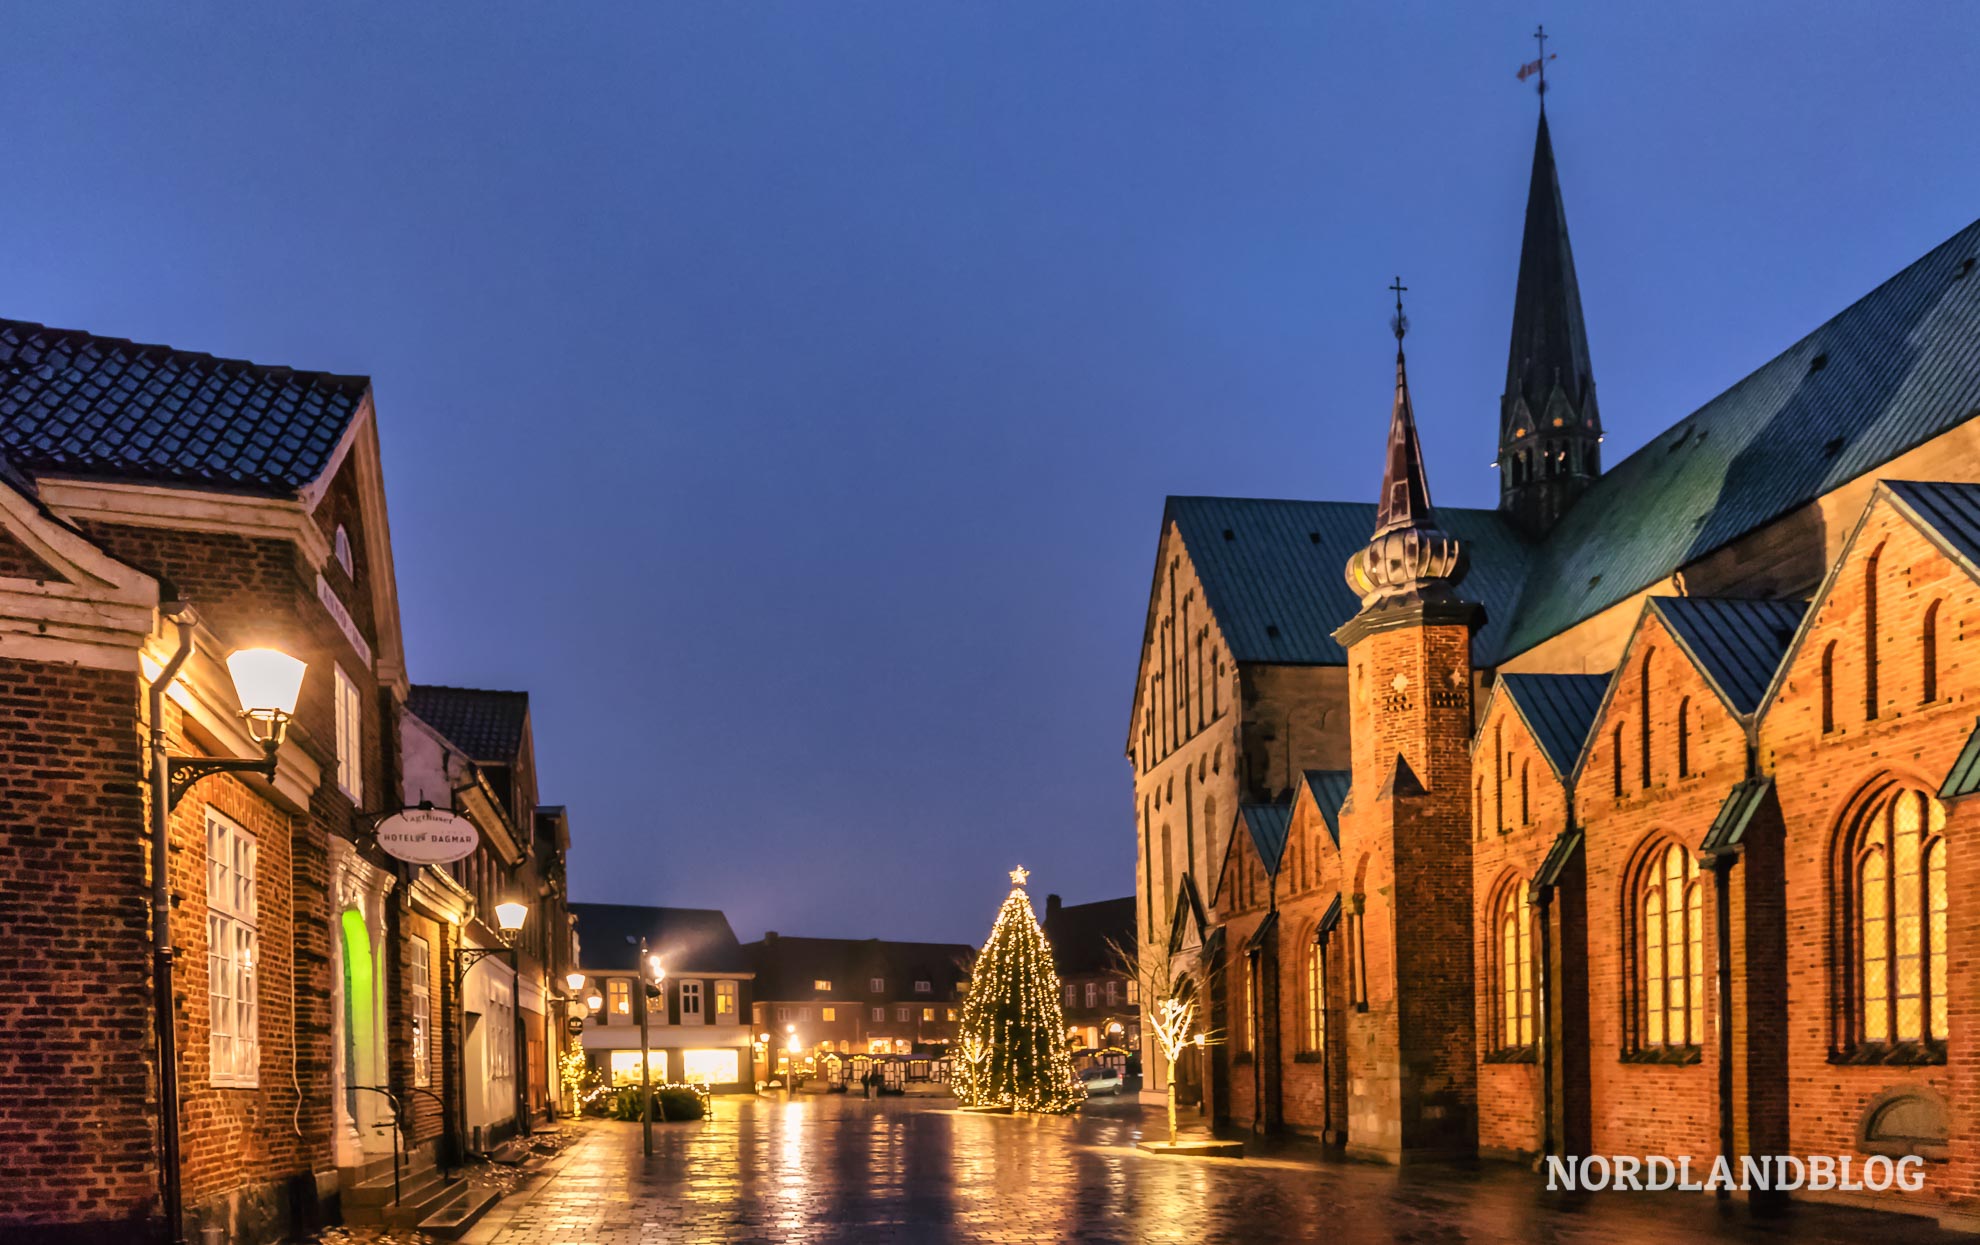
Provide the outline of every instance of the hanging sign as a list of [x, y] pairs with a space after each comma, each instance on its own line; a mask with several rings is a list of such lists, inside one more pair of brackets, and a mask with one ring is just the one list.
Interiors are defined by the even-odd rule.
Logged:
[[577, 1016], [571, 1016], [566, 1019], [566, 1032], [573, 1036], [579, 1036], [583, 1034], [586, 1026], [585, 1018]]
[[411, 808], [392, 815], [380, 823], [375, 832], [378, 843], [390, 856], [413, 863], [426, 864], [441, 864], [463, 859], [476, 851], [480, 834], [470, 821], [448, 810], [433, 808]]

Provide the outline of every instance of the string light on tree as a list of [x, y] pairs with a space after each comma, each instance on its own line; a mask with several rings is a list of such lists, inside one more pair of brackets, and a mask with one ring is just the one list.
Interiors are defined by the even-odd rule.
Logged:
[[1029, 875], [1021, 866], [1008, 874], [1013, 885], [976, 960], [958, 1035], [964, 1058], [956, 1070], [958, 1097], [965, 1106], [998, 1106], [1029, 1113], [1063, 1113], [1075, 1110], [1086, 1094], [1074, 1071], [1061, 1001], [1061, 987], [1048, 943], [1024, 889]]

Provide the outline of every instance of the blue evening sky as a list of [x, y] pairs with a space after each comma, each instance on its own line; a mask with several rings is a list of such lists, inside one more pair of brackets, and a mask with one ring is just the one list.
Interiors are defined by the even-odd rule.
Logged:
[[1165, 493], [1373, 499], [1392, 380], [1385, 286], [1399, 272], [1410, 288], [1412, 380], [1436, 499], [1486, 505], [1535, 104], [1513, 77], [1539, 20], [1556, 36], [1550, 105], [1613, 462], [1980, 214], [1975, 18], [1971, 5], [1492, 4], [806, 3], [15, 6], [0, 41], [0, 315], [375, 379], [410, 660], [417, 680], [529, 690], [546, 799], [572, 808], [577, 898], [724, 907], [739, 931], [981, 940], [1015, 863], [1073, 902], [1131, 893], [1134, 858], [1126, 718]]

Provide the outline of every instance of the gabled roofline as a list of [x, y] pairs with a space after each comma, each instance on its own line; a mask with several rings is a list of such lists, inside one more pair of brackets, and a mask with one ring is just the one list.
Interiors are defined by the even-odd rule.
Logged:
[[[1944, 555], [1976, 581], [1980, 583], [1980, 569], [1954, 546], [1892, 488], [1888, 479], [1879, 477], [1816, 592], [1811, 596], [1806, 610], [1773, 676], [1764, 689], [1754, 716], [1754, 726], [1756, 730], [1778, 697], [1788, 671], [1798, 657], [1813, 627], [1820, 608], [1832, 593], [1842, 568], [1848, 561], [1880, 500], [1888, 500], [1896, 511]], [[1915, 483], [1959, 483], [1919, 481]]]
[[[1539, 731], [1501, 672], [1494, 680], [1478, 718], [1479, 725], [1468, 745], [1474, 758], [1483, 739], [1483, 729], [1503, 689], [1506, 700], [1532, 740], [1535, 749], [1560, 781], [1572, 787], [1570, 776], [1561, 773], [1549, 750], [1542, 741]], [[1606, 688], [1605, 699], [1591, 723], [1576, 753], [1576, 768], [1582, 755], [1587, 749], [1588, 739], [1594, 732], [1594, 721], [1599, 720], [1602, 709], [1606, 707]]]
[[1168, 547], [1170, 531], [1174, 530], [1180, 542], [1180, 529], [1171, 521], [1175, 497], [1171, 495], [1165, 499], [1154, 561], [1151, 569], [1144, 626], [1143, 641], [1134, 675], [1128, 731], [1124, 744], [1124, 754], [1132, 759], [1136, 737], [1136, 726], [1141, 714], [1143, 690], [1142, 672], [1151, 649], [1158, 602], [1157, 594]]
[[1650, 612], [1652, 599], [1646, 597], [1639, 610], [1638, 617], [1629, 630], [1627, 639], [1590, 723], [1589, 731], [1570, 775], [1565, 781], [1571, 798], [1585, 767], [1593, 753], [1591, 742], [1599, 733], [1597, 729], [1604, 719], [1628, 664], [1628, 658], [1636, 643], [1642, 627], [1643, 620]]
[[[1757, 720], [1763, 700], [1748, 714], [1739, 710], [1726, 690], [1713, 675], [1659, 602], [1670, 599], [1663, 596], [1646, 597], [1646, 605], [1657, 613], [1665, 628], [1693, 666], [1699, 672], [1733, 717], [1750, 734], [1751, 725]], [[1716, 598], [1702, 597], [1696, 599], [1707, 600]]]

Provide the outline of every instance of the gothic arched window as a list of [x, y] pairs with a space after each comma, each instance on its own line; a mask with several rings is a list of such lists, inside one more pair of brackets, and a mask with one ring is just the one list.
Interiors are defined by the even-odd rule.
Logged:
[[1846, 848], [1850, 893], [1844, 897], [1848, 919], [1851, 1012], [1845, 1032], [1855, 1042], [1876, 1046], [1921, 1043], [1940, 1048], [1948, 1034], [1947, 949], [1948, 900], [1943, 805], [1921, 790], [1902, 787], [1868, 811]]
[[1878, 573], [1883, 547], [1881, 543], [1866, 559], [1864, 583], [1863, 630], [1865, 705], [1865, 721], [1874, 720], [1878, 717], [1879, 687], [1878, 679], [1879, 669]]
[[1821, 727], [1824, 733], [1832, 732], [1835, 728], [1834, 699], [1834, 665], [1836, 641], [1832, 640], [1822, 650], [1820, 672]]
[[1632, 941], [1635, 1014], [1628, 1034], [1637, 1050], [1697, 1047], [1703, 1042], [1703, 891], [1696, 860], [1681, 844], [1665, 843], [1654, 847], [1638, 865], [1631, 889]]
[[1689, 750], [1689, 697], [1685, 697], [1680, 700], [1677, 718], [1676, 748], [1677, 756], [1677, 770], [1679, 778], [1690, 777]]
[[1531, 926], [1528, 899], [1528, 884], [1524, 881], [1508, 881], [1490, 910], [1491, 935], [1488, 939], [1492, 971], [1490, 977], [1492, 1030], [1497, 1048], [1514, 1049], [1534, 1044], [1534, 993]]
[[1306, 952], [1305, 975], [1306, 1006], [1303, 1049], [1309, 1053], [1324, 1053], [1326, 1040], [1326, 995], [1325, 944], [1317, 936], [1307, 944]]
[[1920, 636], [1920, 665], [1921, 703], [1930, 703], [1938, 699], [1938, 615], [1943, 601], [1934, 599], [1928, 606], [1923, 617]]
[[1640, 699], [1640, 786], [1648, 788], [1651, 782], [1651, 719], [1652, 707], [1651, 684], [1651, 662], [1654, 652], [1654, 648], [1645, 653], [1640, 666], [1639, 677]]

